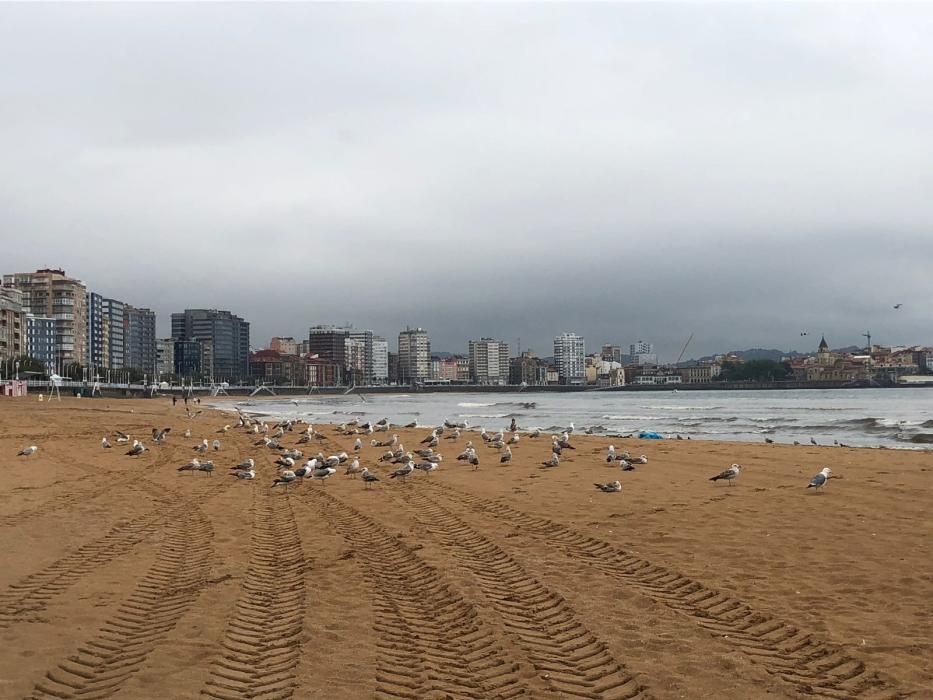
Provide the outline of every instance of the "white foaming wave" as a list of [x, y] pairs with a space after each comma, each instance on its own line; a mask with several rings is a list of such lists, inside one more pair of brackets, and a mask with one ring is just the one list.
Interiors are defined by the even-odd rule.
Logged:
[[459, 414], [458, 417], [463, 418], [505, 418], [510, 414]]
[[602, 420], [662, 420], [662, 417], [658, 416], [629, 415], [628, 415], [603, 415]]
[[490, 407], [496, 404], [494, 403], [479, 403], [464, 402], [456, 404], [458, 407], [469, 408], [477, 408]]
[[696, 410], [700, 411], [717, 410], [721, 410], [726, 408], [726, 406], [694, 406], [672, 405], [648, 405], [644, 407], [653, 410], [662, 410], [677, 411]]

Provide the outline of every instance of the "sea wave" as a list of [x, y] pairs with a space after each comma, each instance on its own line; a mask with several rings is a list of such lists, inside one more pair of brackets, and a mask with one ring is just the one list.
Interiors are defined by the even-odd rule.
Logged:
[[662, 420], [662, 417], [658, 416], [627, 415], [603, 415], [601, 419], [608, 420]]
[[458, 407], [469, 408], [474, 408], [491, 407], [497, 404], [495, 402], [485, 403], [462, 402], [457, 404]]

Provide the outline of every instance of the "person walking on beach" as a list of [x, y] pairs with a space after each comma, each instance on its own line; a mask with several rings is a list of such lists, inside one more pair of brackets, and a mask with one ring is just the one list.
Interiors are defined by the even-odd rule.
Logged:
[[177, 403], [177, 397], [174, 393], [172, 396], [172, 401], [173, 407], [175, 407]]

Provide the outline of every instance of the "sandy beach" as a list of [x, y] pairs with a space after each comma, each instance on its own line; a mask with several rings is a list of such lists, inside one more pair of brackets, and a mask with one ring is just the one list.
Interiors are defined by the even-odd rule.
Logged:
[[[386, 477], [391, 468], [376, 463], [385, 448], [364, 447], [361, 462], [383, 478], [373, 490], [339, 472], [327, 481], [272, 489], [277, 453], [253, 444], [257, 437], [235, 429], [217, 433], [236, 416], [207, 409], [191, 420], [168, 400], [69, 399], [43, 404], [33, 397], [0, 401], [0, 531], [3, 535], [0, 593], [0, 698], [566, 698], [933, 698], [933, 454], [908, 451], [688, 441], [615, 440], [615, 447], [649, 459], [628, 473], [605, 462], [607, 439], [574, 435], [559, 468], [543, 469], [551, 442], [522, 438], [508, 467], [472, 433], [439, 444], [445, 460], [434, 474], [415, 473], [406, 484]], [[179, 473], [200, 440], [221, 439], [214, 475]], [[303, 446], [305, 454], [351, 452], [354, 438], [318, 425], [325, 438]], [[139, 457], [126, 456], [113, 431], [138, 436], [150, 449]], [[469, 438], [476, 442], [482, 464], [476, 471], [454, 459]], [[236, 481], [227, 469], [248, 457], [256, 459], [256, 481]], [[745, 467], [734, 486], [708, 479], [735, 461]], [[393, 429], [407, 449], [416, 449], [427, 429]], [[824, 465], [835, 473], [822, 494], [805, 486]], [[600, 493], [592, 483], [621, 480], [622, 493]], [[152, 444], [153, 428], [173, 428], [164, 445]], [[40, 447], [36, 456], [15, 456], [28, 444]], [[295, 447], [300, 428], [281, 441]], [[114, 449], [99, 446], [106, 434]]]

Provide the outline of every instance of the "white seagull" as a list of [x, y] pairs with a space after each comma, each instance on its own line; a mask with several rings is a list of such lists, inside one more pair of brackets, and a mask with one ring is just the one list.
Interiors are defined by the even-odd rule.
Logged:
[[18, 456], [30, 456], [38, 452], [38, 447], [34, 445], [25, 448], [18, 452]]
[[603, 492], [609, 493], [614, 492], [621, 492], [622, 488], [621, 483], [617, 480], [615, 481], [603, 484], [597, 483], [594, 484], [596, 488]]
[[732, 464], [729, 468], [710, 478], [711, 481], [726, 480], [732, 485], [733, 482], [741, 472], [741, 465], [737, 464]]
[[413, 461], [409, 461], [406, 465], [396, 470], [389, 475], [390, 478], [393, 479], [400, 477], [404, 480], [414, 471], [415, 465]]
[[363, 481], [368, 489], [371, 485], [380, 481], [379, 477], [364, 467], [362, 473], [361, 471]]
[[109, 449], [112, 448], [112, 444], [111, 444], [106, 436], [104, 436], [101, 441], [101, 447], [105, 449]]
[[824, 467], [820, 472], [811, 479], [807, 488], [815, 488], [817, 493], [823, 488], [830, 477], [831, 471], [830, 467]]
[[251, 480], [255, 479], [256, 473], [254, 469], [251, 468], [246, 470], [238, 470], [231, 473], [231, 476], [235, 477], [239, 480]]

